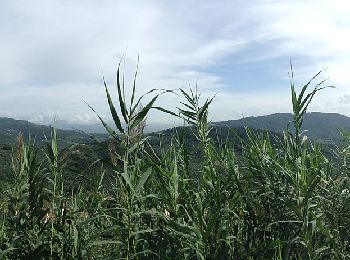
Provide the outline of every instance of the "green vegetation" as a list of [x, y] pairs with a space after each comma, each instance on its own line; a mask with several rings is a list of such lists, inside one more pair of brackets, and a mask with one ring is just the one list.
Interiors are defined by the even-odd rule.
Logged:
[[[105, 150], [97, 155], [99, 167], [89, 169], [93, 172], [90, 186], [67, 185], [66, 162], [73, 156], [76, 146], [59, 149], [56, 129], [51, 130], [51, 137], [46, 142], [45, 158], [40, 158], [32, 140], [26, 141], [19, 135], [12, 159], [14, 181], [7, 189], [5, 199], [1, 204], [0, 235], [0, 259], [346, 259], [350, 258], [349, 165], [350, 148], [346, 146], [335, 149], [331, 161], [324, 156], [319, 145], [308, 140], [302, 131], [303, 120], [308, 106], [317, 91], [322, 90], [319, 83], [307, 94], [315, 77], [302, 88], [300, 94], [296, 94], [292, 74], [291, 85], [293, 117], [282, 136], [246, 129], [243, 135], [228, 135], [228, 128], [218, 128], [216, 133], [208, 121], [208, 111], [213, 99], [201, 101], [198, 92], [180, 90], [184, 100], [178, 114], [153, 105], [162, 93], [155, 95], [145, 107], [140, 107], [143, 97], [135, 98], [136, 74], [132, 87], [130, 103], [126, 103], [124, 85], [117, 70], [118, 110], [115, 106], [105, 83], [105, 89], [108, 103], [115, 126], [109, 126], [100, 118], [112, 141], [101, 141], [94, 137], [96, 144]], [[173, 130], [172, 138], [163, 140], [161, 135], [143, 136], [144, 121], [150, 109], [156, 109], [185, 119], [192, 127]]]
[[[26, 143], [30, 135], [35, 142], [38, 155], [38, 159], [42, 161], [45, 157], [46, 137], [50, 137], [50, 127], [34, 124], [27, 121], [20, 120], [16, 120], [9, 118], [0, 118], [0, 178], [1, 182], [0, 187], [0, 200], [4, 197], [6, 188], [14, 181], [12, 162], [11, 158], [13, 151], [19, 132]], [[87, 135], [78, 131], [72, 130], [57, 130], [58, 138], [58, 142], [60, 150], [71, 146], [71, 148], [65, 162], [65, 169], [64, 174], [66, 182], [67, 188], [69, 191], [72, 184], [79, 182], [88, 186], [90, 185], [86, 175], [89, 177], [94, 175], [95, 169], [91, 169], [91, 167], [95, 167], [94, 162], [100, 158], [103, 152], [94, 145], [93, 140]], [[98, 134], [93, 135], [104, 140], [108, 139], [108, 135]], [[83, 172], [85, 176], [81, 176]]]
[[[0, 117], [0, 139], [1, 143], [8, 144], [12, 146], [15, 142], [19, 131], [28, 142], [29, 135], [36, 137], [36, 144], [40, 146], [45, 145], [45, 136], [50, 136], [50, 127], [46, 126], [38, 125], [22, 120], [16, 120], [9, 118]], [[81, 143], [91, 143], [91, 139], [86, 135], [78, 131], [72, 130], [58, 130], [59, 138], [59, 144], [62, 148], [72, 144]], [[104, 137], [102, 134], [97, 136]]]
[[[338, 142], [342, 140], [340, 133], [341, 130], [346, 129], [350, 129], [350, 118], [346, 116], [334, 113], [328, 113], [313, 112], [305, 114], [302, 129], [308, 131], [307, 136], [314, 140], [322, 142]], [[246, 126], [258, 129], [264, 129], [278, 133], [283, 133], [287, 124], [293, 120], [293, 114], [289, 113], [276, 113], [271, 115], [252, 117], [248, 117], [236, 120], [223, 121], [213, 123], [217, 126], [238, 127]]]

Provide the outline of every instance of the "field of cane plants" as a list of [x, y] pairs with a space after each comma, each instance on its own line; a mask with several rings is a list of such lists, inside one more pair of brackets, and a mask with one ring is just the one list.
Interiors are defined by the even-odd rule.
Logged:
[[[100, 116], [101, 122], [114, 142], [94, 141], [108, 152], [109, 160], [101, 160], [100, 170], [95, 172], [96, 179], [94, 188], [87, 189], [76, 183], [74, 191], [67, 189], [64, 181], [65, 161], [70, 155], [70, 147], [60, 151], [57, 141], [57, 131], [53, 128], [51, 134], [47, 139], [46, 158], [39, 157], [34, 141], [25, 142], [20, 135], [13, 150], [12, 165], [15, 180], [7, 189], [4, 200], [0, 206], [0, 259], [350, 259], [350, 167], [350, 149], [347, 145], [333, 146], [331, 158], [325, 156], [320, 146], [310, 141], [301, 130], [304, 116], [310, 103], [318, 91], [324, 88], [322, 81], [317, 84], [319, 73], [297, 91], [294, 85], [294, 76], [292, 71], [290, 77], [293, 118], [280, 138], [272, 138], [268, 134], [246, 129], [247, 140], [235, 140], [241, 146], [239, 154], [232, 142], [223, 140], [219, 146], [212, 136], [208, 115], [213, 99], [202, 100], [197, 90], [178, 90], [183, 99], [177, 111], [170, 111], [155, 105], [164, 92], [153, 90], [139, 98], [135, 98], [136, 76], [132, 84], [131, 99], [126, 101], [124, 85], [119, 66], [117, 73], [117, 84], [118, 100], [112, 100], [109, 93], [111, 89], [104, 83], [107, 100], [115, 126], [108, 125]], [[173, 134], [170, 145], [150, 145], [147, 137], [142, 135], [145, 120], [151, 108], [185, 119], [191, 126], [191, 133], [195, 138], [201, 153], [201, 160], [194, 165], [187, 144], [189, 136]], [[149, 102], [141, 106], [145, 96], [153, 95]]]

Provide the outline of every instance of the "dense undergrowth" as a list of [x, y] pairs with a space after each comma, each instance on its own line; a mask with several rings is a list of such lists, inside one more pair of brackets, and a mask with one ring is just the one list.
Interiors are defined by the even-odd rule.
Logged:
[[[156, 95], [146, 106], [140, 108], [141, 99], [135, 99], [135, 80], [133, 84], [130, 103], [126, 103], [123, 85], [118, 67], [117, 78], [118, 99], [120, 114], [116, 110], [105, 83], [108, 104], [115, 124], [115, 130], [100, 119], [113, 140], [106, 148], [110, 160], [103, 160], [103, 167], [95, 173], [95, 185], [89, 189], [75, 187], [75, 192], [71, 192], [64, 184], [65, 159], [69, 156], [69, 149], [58, 150], [56, 129], [52, 129], [51, 138], [47, 140], [46, 162], [38, 159], [36, 146], [31, 142], [26, 144], [19, 135], [12, 161], [15, 182], [6, 191], [6, 200], [0, 207], [0, 259], [346, 259], [350, 258], [350, 238], [349, 149], [345, 147], [335, 149], [333, 159], [329, 160], [323, 155], [318, 145], [313, 143], [300, 131], [307, 108], [316, 92], [321, 89], [321, 84], [317, 84], [307, 93], [316, 76], [302, 88], [300, 94], [296, 94], [291, 74], [291, 86], [293, 119], [281, 139], [274, 140], [265, 133], [257, 133], [247, 128], [247, 141], [242, 141], [239, 158], [230, 142], [213, 140], [207, 113], [213, 99], [201, 102], [199, 93], [180, 91], [184, 99], [177, 114], [154, 105], [160, 94]], [[142, 134], [146, 116], [151, 108], [185, 118], [193, 127], [193, 133], [201, 150], [201, 162], [192, 163], [186, 144], [188, 135], [174, 134], [170, 145], [151, 146]], [[113, 173], [106, 182], [106, 172]], [[106, 143], [95, 140], [104, 148]]]

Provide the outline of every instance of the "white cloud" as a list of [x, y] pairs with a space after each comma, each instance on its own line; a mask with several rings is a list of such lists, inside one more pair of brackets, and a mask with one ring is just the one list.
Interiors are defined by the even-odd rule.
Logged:
[[[329, 67], [324, 76], [332, 78], [328, 83], [337, 85], [337, 89], [318, 96], [312, 108], [323, 111], [332, 110], [350, 115], [350, 106], [337, 104], [343, 95], [350, 95], [350, 82], [347, 71], [350, 66], [350, 21], [347, 17], [350, 10], [349, 1], [270, 1], [193, 1], [97, 1], [14, 1], [3, 3], [0, 12], [0, 48], [3, 52], [0, 61], [0, 115], [29, 119], [35, 122], [51, 120], [56, 114], [61, 119], [87, 123], [97, 119], [81, 100], [86, 100], [103, 115], [108, 115], [101, 79], [102, 72], [106, 77], [112, 91], [116, 63], [126, 50], [126, 75], [129, 83], [133, 75], [138, 52], [141, 57], [138, 94], [153, 88], [177, 88], [198, 85], [208, 96], [219, 92], [212, 109], [214, 118], [225, 119], [290, 110], [287, 73], [289, 57], [295, 58], [296, 75], [300, 83], [322, 68]], [[251, 75], [255, 75], [254, 64], [273, 63], [266, 70], [273, 70], [271, 80], [257, 78], [261, 83], [241, 93], [235, 93], [230, 86], [245, 81], [243, 77], [237, 82], [229, 82], [228, 72], [220, 70], [223, 65], [233, 70], [245, 62], [252, 65]], [[177, 97], [163, 96], [159, 103], [175, 109]], [[285, 89], [278, 89], [267, 86], [276, 86], [281, 77], [285, 83]], [[174, 120], [157, 116], [154, 120]], [[281, 66], [280, 60], [285, 60], [285, 66]]]

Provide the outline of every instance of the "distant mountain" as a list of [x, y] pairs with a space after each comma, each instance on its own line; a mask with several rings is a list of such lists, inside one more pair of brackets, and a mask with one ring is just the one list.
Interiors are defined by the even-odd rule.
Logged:
[[[64, 120], [60, 120], [56, 122], [56, 124], [57, 128], [65, 130], [69, 130], [78, 129], [83, 131], [87, 133], [96, 133], [105, 134], [106, 130], [101, 123], [84, 124], [74, 123], [68, 122]], [[153, 122], [149, 123], [147, 121], [145, 129], [145, 133], [150, 133], [174, 127], [175, 126], [174, 124], [166, 123], [158, 123], [160, 122], [154, 123]], [[106, 122], [113, 127], [114, 123], [112, 122]]]
[[[93, 143], [89, 136], [78, 131], [72, 130], [62, 130], [58, 129], [59, 147], [65, 147], [71, 144], [80, 144], [74, 147], [74, 152], [68, 157], [64, 179], [65, 178], [69, 187], [75, 183], [84, 183], [87, 187], [93, 185], [91, 181], [100, 169], [98, 164], [95, 163], [99, 158], [109, 158], [108, 148], [104, 149]], [[244, 119], [221, 122], [217, 122], [210, 133], [210, 137], [216, 145], [220, 146], [225, 144], [234, 145], [238, 155], [241, 153], [242, 147], [239, 140], [247, 140], [247, 135], [245, 129], [241, 126], [246, 126], [257, 129], [258, 133], [268, 132], [273, 143], [279, 135], [291, 119], [291, 114], [274, 114], [268, 116], [244, 118]], [[33, 124], [27, 121], [8, 118], [0, 118], [0, 184], [0, 198], [7, 183], [13, 182], [13, 176], [11, 168], [11, 155], [13, 147], [15, 147], [16, 139], [20, 131], [27, 140], [29, 135], [36, 139], [36, 144], [43, 148], [45, 143], [45, 137], [50, 138], [50, 126]], [[161, 142], [163, 149], [172, 145], [174, 141], [173, 136], [175, 135], [184, 140], [184, 144], [189, 156], [191, 163], [191, 167], [196, 167], [196, 165], [202, 161], [203, 157], [201, 145], [194, 134], [195, 130], [193, 127], [176, 127], [161, 131], [148, 134], [148, 143], [157, 151]], [[318, 138], [330, 139], [337, 137], [338, 128], [345, 128], [350, 129], [350, 119], [344, 116], [333, 114], [312, 113], [306, 115], [305, 126], [306, 129], [310, 129], [310, 133], [316, 133]], [[101, 139], [106, 139], [109, 137], [105, 134], [96, 134]], [[42, 149], [39, 149], [39, 154], [42, 159], [45, 159]]]
[[[50, 139], [50, 127], [45, 125], [39, 125], [23, 120], [17, 120], [10, 118], [0, 117], [0, 143], [7, 144], [13, 144], [20, 131], [26, 139], [30, 136], [39, 144], [45, 141], [45, 136]], [[58, 130], [58, 135], [60, 144], [64, 146], [75, 143], [83, 143], [92, 142], [88, 135], [75, 130]], [[101, 133], [99, 136], [105, 137]]]
[[[328, 113], [312, 112], [305, 115], [303, 130], [307, 130], [307, 134], [310, 138], [328, 141], [337, 141], [341, 139], [340, 130], [350, 130], [350, 117], [334, 113]], [[19, 132], [21, 132], [26, 138], [30, 135], [35, 138], [38, 143], [45, 141], [45, 136], [50, 137], [50, 127], [46, 125], [39, 125], [23, 120], [17, 120], [10, 118], [0, 117], [0, 143], [7, 144], [13, 144]], [[271, 115], [252, 117], [246, 117], [241, 119], [216, 122], [212, 123], [216, 126], [221, 126], [237, 128], [246, 126], [257, 129], [266, 130], [277, 133], [281, 133], [285, 130], [287, 125], [292, 119], [292, 114], [288, 113], [276, 113]], [[91, 139], [87, 135], [75, 130], [58, 130], [59, 137], [61, 145], [68, 145], [74, 143], [84, 143], [91, 142]], [[98, 129], [99, 134], [97, 134], [100, 138], [107, 139], [106, 130], [94, 124], [94, 127], [81, 130], [88, 132], [93, 132]], [[62, 122], [58, 122], [57, 127], [63, 129], [73, 129], [67, 125], [61, 125]], [[159, 131], [158, 127], [154, 128], [151, 124], [147, 132]], [[164, 124], [161, 129], [167, 128]]]
[[[184, 141], [186, 145], [186, 149], [189, 153], [193, 153], [195, 154], [202, 150], [200, 141], [197, 138], [197, 131], [194, 127], [190, 126], [182, 126], [180, 127], [176, 127], [157, 132], [154, 132], [147, 135], [149, 144], [154, 147], [159, 146], [159, 142], [161, 142], [163, 146], [169, 146], [175, 142], [173, 137], [175, 136]], [[236, 150], [239, 154], [241, 151], [241, 142], [248, 141], [248, 137], [247, 130], [243, 127], [239, 126], [237, 127], [217, 126], [213, 126], [210, 131], [208, 136], [214, 143], [216, 145], [220, 146], [228, 144], [229, 146], [234, 145], [237, 150]], [[276, 145], [276, 140], [280, 140], [284, 137], [281, 134], [267, 130], [257, 129], [250, 127], [250, 130], [256, 134], [268, 134], [272, 143]]]
[[[307, 130], [306, 135], [313, 139], [321, 140], [326, 141], [337, 141], [341, 140], [340, 130], [350, 130], [350, 117], [335, 113], [330, 113], [312, 112], [306, 114], [304, 120], [303, 126], [303, 130]], [[278, 133], [282, 133], [286, 128], [287, 124], [292, 120], [292, 114], [288, 113], [276, 113], [271, 115], [252, 117], [248, 117], [236, 120], [223, 121], [219, 122], [215, 122], [214, 125], [220, 126], [237, 127], [247, 126], [253, 128], [267, 130]]]

